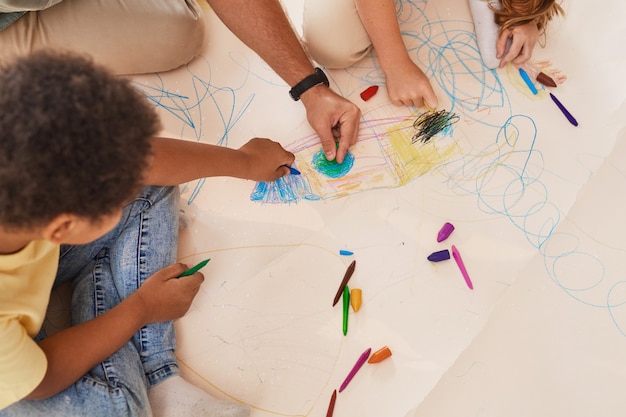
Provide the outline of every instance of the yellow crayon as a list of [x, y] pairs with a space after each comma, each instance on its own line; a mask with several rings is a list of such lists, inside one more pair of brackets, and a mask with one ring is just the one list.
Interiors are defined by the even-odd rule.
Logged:
[[353, 311], [356, 312], [360, 309], [362, 301], [362, 293], [361, 289], [355, 288], [354, 287], [351, 291], [350, 297], [350, 301]]

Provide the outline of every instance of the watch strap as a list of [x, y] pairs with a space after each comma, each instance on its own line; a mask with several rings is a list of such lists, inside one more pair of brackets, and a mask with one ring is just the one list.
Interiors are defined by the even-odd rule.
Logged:
[[309, 75], [302, 80], [292, 88], [289, 92], [290, 96], [294, 101], [298, 101], [301, 95], [309, 89], [318, 85], [323, 84], [329, 87], [329, 81], [322, 69], [316, 66], [315, 72]]

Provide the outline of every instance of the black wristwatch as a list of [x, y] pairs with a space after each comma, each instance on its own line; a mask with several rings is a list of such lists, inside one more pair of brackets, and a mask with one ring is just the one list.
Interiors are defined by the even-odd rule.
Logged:
[[298, 101], [303, 93], [311, 88], [316, 86], [320, 84], [323, 84], [329, 87], [329, 81], [322, 69], [316, 66], [314, 73], [306, 77], [293, 87], [289, 92], [290, 96], [294, 101]]

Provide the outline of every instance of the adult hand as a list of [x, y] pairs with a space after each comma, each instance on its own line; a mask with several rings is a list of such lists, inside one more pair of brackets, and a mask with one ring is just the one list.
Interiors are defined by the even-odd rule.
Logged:
[[[501, 68], [510, 62], [519, 65], [525, 63], [531, 58], [533, 49], [539, 37], [539, 31], [535, 22], [529, 22], [529, 23], [504, 30], [499, 36], [496, 45], [497, 58], [501, 59], [500, 64]], [[510, 38], [511, 42], [507, 52], [506, 46]]]
[[253, 138], [238, 149], [246, 157], [246, 163], [243, 164], [246, 174], [241, 177], [257, 181], [273, 181], [289, 173], [289, 169], [287, 166], [292, 164], [295, 158], [293, 154], [282, 147], [279, 143], [266, 138]]
[[302, 94], [301, 99], [307, 111], [307, 119], [320, 138], [326, 157], [329, 161], [335, 160], [339, 163], [343, 162], [350, 146], [356, 144], [361, 113], [360, 109], [353, 103], [338, 95], [324, 85], [319, 85], [308, 90]]
[[402, 105], [409, 106], [422, 107], [425, 105], [430, 108], [436, 108], [438, 104], [437, 98], [428, 79], [421, 69], [411, 60], [407, 59], [403, 59], [393, 65], [387, 66], [385, 73], [387, 90], [390, 100], [393, 104], [398, 106]]

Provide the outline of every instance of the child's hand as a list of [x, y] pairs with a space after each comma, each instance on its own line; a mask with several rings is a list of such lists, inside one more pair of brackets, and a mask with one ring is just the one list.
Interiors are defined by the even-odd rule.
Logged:
[[398, 106], [403, 105], [408, 106], [423, 107], [425, 103], [432, 108], [436, 108], [439, 103], [428, 79], [421, 69], [412, 61], [408, 58], [391, 66], [385, 72], [388, 96], [393, 104]]
[[145, 324], [173, 320], [182, 317], [188, 310], [204, 279], [203, 273], [198, 272], [186, 277], [180, 278], [176, 278], [188, 268], [181, 263], [177, 263], [161, 270], [149, 277], [133, 295], [138, 296], [142, 301]]
[[[526, 62], [531, 58], [533, 49], [539, 37], [539, 31], [535, 22], [529, 22], [529, 23], [511, 28], [503, 31], [498, 38], [496, 44], [497, 58], [501, 59], [500, 64], [501, 68], [510, 62], [518, 65]], [[507, 53], [505, 48], [510, 37], [511, 43]]]
[[242, 168], [246, 174], [241, 177], [248, 179], [258, 181], [273, 181], [289, 173], [289, 170], [286, 165], [291, 165], [295, 158], [293, 154], [283, 148], [280, 144], [269, 139], [261, 138], [254, 138], [242, 146], [239, 150], [245, 157], [245, 162]]

